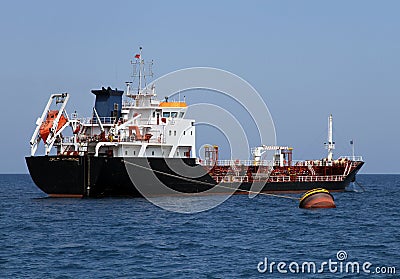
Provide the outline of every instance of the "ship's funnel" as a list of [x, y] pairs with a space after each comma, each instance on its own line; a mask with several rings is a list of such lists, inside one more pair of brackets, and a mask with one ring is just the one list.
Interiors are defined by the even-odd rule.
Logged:
[[100, 118], [101, 117], [116, 117], [116, 119], [120, 118], [121, 116], [122, 100], [122, 96], [124, 92], [116, 89], [111, 89], [109, 86], [106, 90], [103, 86], [101, 90], [92, 90], [91, 92], [96, 95], [95, 108]]

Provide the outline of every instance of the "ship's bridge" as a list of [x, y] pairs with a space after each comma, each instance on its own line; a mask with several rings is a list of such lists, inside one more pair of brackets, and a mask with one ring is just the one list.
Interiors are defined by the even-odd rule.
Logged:
[[160, 108], [153, 112], [153, 117], [156, 117], [158, 114], [160, 118], [161, 117], [163, 122], [164, 122], [168, 119], [170, 120], [176, 118], [184, 118], [185, 113], [187, 109], [187, 104], [184, 102], [160, 102], [159, 107]]

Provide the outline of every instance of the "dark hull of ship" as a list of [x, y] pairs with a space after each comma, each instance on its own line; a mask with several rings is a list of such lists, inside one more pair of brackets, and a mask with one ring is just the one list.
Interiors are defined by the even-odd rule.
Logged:
[[[139, 197], [145, 195], [170, 195], [182, 193], [198, 193], [209, 194], [211, 189], [213, 194], [218, 193], [224, 194], [230, 192], [232, 188], [240, 187], [236, 194], [245, 193], [250, 190], [272, 193], [300, 193], [316, 188], [324, 188], [330, 191], [344, 191], [349, 184], [355, 180], [355, 176], [361, 167], [362, 163], [355, 169], [342, 181], [331, 182], [327, 181], [315, 182], [261, 182], [236, 184], [238, 183], [222, 183], [218, 187], [213, 179], [202, 166], [196, 163], [196, 159], [190, 158], [132, 158], [110, 157], [76, 156], [33, 156], [25, 158], [31, 176], [36, 186], [51, 197], [116, 197], [120, 196], [131, 197]], [[162, 189], [158, 185], [162, 183], [168, 188]]]

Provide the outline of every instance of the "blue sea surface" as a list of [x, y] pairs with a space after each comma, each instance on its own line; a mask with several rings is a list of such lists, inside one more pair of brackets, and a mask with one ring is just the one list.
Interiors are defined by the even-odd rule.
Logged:
[[[234, 195], [216, 208], [196, 214], [181, 214], [160, 209], [143, 198], [68, 199], [50, 198], [36, 188], [29, 175], [0, 175], [0, 278], [278, 278], [364, 278], [368, 277], [391, 278], [399, 277], [400, 271], [400, 175], [359, 175], [358, 180], [366, 191], [334, 193], [337, 209], [311, 210], [299, 209], [297, 201], [261, 195], [251, 199], [246, 195]], [[370, 273], [331, 272], [326, 265], [321, 273], [291, 272], [287, 266], [292, 263], [315, 262], [318, 268], [320, 264], [329, 260], [344, 264], [357, 261], [361, 265], [365, 262], [371, 262]], [[287, 274], [278, 272], [276, 265], [262, 273], [266, 257], [269, 266], [271, 262], [285, 262]], [[396, 267], [396, 275], [376, 274], [375, 267]], [[336, 254], [340, 251], [346, 252], [347, 258], [339, 261]]]

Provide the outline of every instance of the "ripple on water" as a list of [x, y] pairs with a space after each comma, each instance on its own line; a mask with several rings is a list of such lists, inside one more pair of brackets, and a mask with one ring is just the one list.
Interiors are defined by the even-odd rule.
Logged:
[[[178, 214], [162, 210], [143, 199], [48, 199], [37, 189], [27, 175], [0, 175], [0, 245], [0, 278], [114, 278], [118, 277], [127, 278], [258, 278], [257, 264], [266, 257], [272, 261], [313, 261], [320, 262], [336, 258], [336, 253], [340, 250], [346, 251], [350, 260], [370, 261], [374, 264], [396, 265], [400, 256], [400, 213], [394, 205], [399, 204], [398, 186], [400, 186], [400, 176], [360, 175], [358, 179], [368, 191], [363, 193], [334, 193], [337, 209], [310, 211], [299, 209], [297, 203], [290, 200], [261, 196], [250, 199], [245, 195], [234, 196], [218, 207], [208, 211], [195, 214]], [[344, 274], [327, 274], [326, 278], [353, 278]], [[308, 278], [319, 278], [309, 274]], [[287, 274], [284, 278], [292, 278]]]

